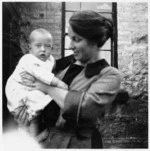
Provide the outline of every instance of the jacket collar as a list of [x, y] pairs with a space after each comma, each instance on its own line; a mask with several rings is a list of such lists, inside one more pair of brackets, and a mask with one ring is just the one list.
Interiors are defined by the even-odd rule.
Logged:
[[99, 74], [103, 68], [108, 67], [106, 66], [110, 66], [109, 65], [105, 59], [102, 59], [96, 62], [92, 63], [91, 63], [86, 66], [85, 72], [85, 76], [89, 78]]
[[[98, 61], [93, 63], [89, 63], [85, 68], [85, 76], [88, 78], [92, 77], [99, 74], [103, 68], [108, 67], [106, 66], [110, 66], [109, 65], [105, 59], [102, 59]], [[70, 65], [71, 64], [75, 62], [74, 55], [72, 55], [56, 60], [56, 67], [54, 71], [56, 73], [64, 69]]]

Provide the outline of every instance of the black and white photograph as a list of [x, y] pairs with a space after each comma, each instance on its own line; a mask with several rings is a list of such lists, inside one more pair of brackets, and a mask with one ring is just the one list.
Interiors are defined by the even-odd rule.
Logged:
[[8, 150], [57, 149], [149, 149], [149, 125], [148, 120], [149, 116], [148, 97], [148, 18], [148, 8], [149, 4], [148, 1], [106, 1], [102, 0], [96, 1], [84, 1], [1, 1], [2, 19], [1, 34], [2, 38], [1, 47], [2, 57], [2, 99], [1, 103], [2, 109], [1, 113], [2, 117], [2, 150]]

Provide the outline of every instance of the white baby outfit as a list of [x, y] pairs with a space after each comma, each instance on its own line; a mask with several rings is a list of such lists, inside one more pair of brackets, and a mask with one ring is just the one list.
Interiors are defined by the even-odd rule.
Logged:
[[52, 72], [55, 62], [53, 57], [51, 55], [48, 60], [44, 62], [39, 59], [31, 54], [25, 54], [20, 60], [14, 71], [7, 81], [6, 88], [5, 88], [8, 104], [7, 102], [7, 106], [10, 112], [16, 112], [19, 107], [26, 105], [27, 107], [27, 111], [29, 115], [29, 120], [33, 119], [38, 113], [38, 111], [42, 110], [52, 99], [49, 95], [45, 94], [42, 92], [38, 90], [32, 90], [32, 88], [30, 87], [28, 87], [22, 84], [20, 73], [25, 72], [23, 71], [27, 72], [36, 78], [49, 85], [50, 85], [54, 75]]

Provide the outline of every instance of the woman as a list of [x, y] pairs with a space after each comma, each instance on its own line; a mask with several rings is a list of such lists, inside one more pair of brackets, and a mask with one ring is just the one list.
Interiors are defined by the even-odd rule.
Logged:
[[[73, 55], [59, 60], [56, 63], [56, 68], [55, 72], [58, 78], [59, 78], [68, 84], [69, 88], [67, 91], [63, 89], [49, 86], [37, 80], [33, 80], [30, 85], [37, 88], [42, 91], [50, 95], [54, 100], [54, 101], [47, 106], [41, 114], [42, 123], [45, 125], [46, 129], [37, 136], [37, 140], [42, 144], [44, 148], [102, 148], [101, 137], [97, 130], [95, 129], [97, 122], [104, 114], [106, 107], [110, 105], [114, 99], [120, 87], [121, 79], [118, 70], [108, 65], [108, 64], [105, 60], [101, 58], [100, 52], [101, 48], [109, 38], [113, 37], [113, 26], [111, 21], [101, 16], [97, 13], [92, 11], [80, 11], [82, 12], [77, 12], [70, 18], [69, 23], [68, 34], [71, 40], [70, 46], [74, 53]], [[27, 123], [26, 119], [25, 108], [24, 106], [24, 110], [20, 110], [16, 116], [17, 120], [25, 124]], [[29, 80], [24, 78], [24, 83], [27, 84]]]

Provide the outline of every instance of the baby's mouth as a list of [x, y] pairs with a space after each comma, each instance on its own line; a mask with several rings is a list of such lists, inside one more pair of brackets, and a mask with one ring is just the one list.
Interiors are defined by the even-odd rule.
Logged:
[[42, 54], [41, 53], [40, 58], [45, 61], [46, 57], [45, 54]]
[[44, 57], [45, 57], [45, 54], [42, 54], [39, 56]]

